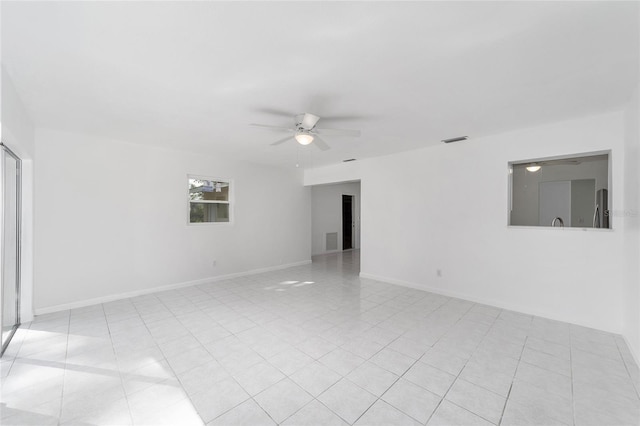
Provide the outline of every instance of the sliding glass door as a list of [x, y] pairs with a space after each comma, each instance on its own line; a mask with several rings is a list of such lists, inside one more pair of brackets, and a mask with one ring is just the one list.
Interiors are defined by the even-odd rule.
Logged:
[[1, 352], [3, 354], [10, 340], [20, 323], [19, 313], [20, 277], [20, 220], [21, 214], [20, 210], [21, 200], [21, 161], [12, 151], [0, 143], [1, 166], [0, 173], [1, 181], [0, 185], [1, 197], [0, 242], [1, 246], [0, 301], [2, 333], [2, 345]]

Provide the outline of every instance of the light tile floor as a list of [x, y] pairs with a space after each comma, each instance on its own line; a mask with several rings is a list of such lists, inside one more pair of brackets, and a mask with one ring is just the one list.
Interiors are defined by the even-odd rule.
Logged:
[[312, 265], [185, 288], [42, 316], [20, 328], [2, 361], [2, 425], [202, 425], [376, 425], [500, 425], [640, 425], [640, 372], [620, 336], [407, 288], [359, 278], [358, 251], [315, 258]]

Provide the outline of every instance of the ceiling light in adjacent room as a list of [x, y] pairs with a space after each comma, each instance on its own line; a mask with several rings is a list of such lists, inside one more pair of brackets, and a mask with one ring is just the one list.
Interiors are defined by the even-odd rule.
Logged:
[[527, 165], [526, 170], [530, 172], [536, 172], [541, 169], [541, 166], [537, 165], [535, 163], [528, 166]]

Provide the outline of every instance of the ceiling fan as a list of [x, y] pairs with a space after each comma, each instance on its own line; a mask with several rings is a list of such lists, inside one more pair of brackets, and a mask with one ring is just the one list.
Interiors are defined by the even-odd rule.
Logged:
[[325, 151], [331, 148], [322, 138], [324, 136], [350, 136], [357, 137], [361, 135], [359, 130], [338, 129], [318, 128], [316, 126], [320, 119], [319, 116], [309, 113], [303, 113], [294, 116], [294, 127], [285, 127], [261, 124], [252, 123], [251, 126], [267, 128], [291, 133], [289, 136], [271, 143], [271, 145], [278, 145], [293, 139], [302, 145], [308, 145], [313, 142], [320, 150]]

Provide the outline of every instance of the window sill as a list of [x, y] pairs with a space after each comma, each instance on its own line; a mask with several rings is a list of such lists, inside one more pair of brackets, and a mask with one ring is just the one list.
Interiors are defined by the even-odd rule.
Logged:
[[548, 230], [575, 231], [598, 232], [611, 232], [615, 230], [614, 228], [600, 228], [578, 227], [562, 227], [540, 226], [534, 226], [512, 225], [507, 225], [507, 228], [512, 229], [525, 229]]

